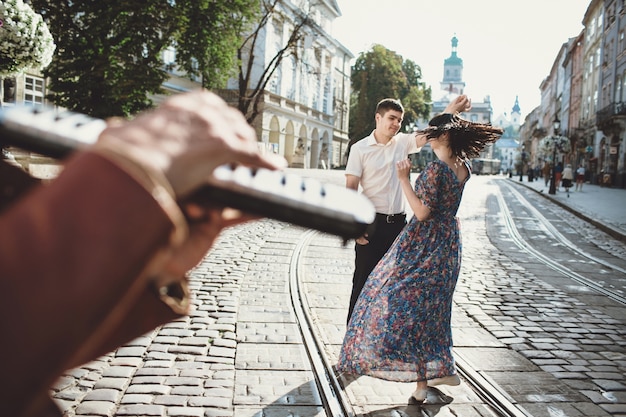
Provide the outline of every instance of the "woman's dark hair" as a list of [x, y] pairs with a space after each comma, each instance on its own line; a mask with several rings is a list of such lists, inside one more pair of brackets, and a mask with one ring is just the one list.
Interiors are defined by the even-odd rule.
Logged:
[[436, 116], [429, 121], [429, 125], [424, 131], [428, 139], [432, 139], [437, 138], [446, 133], [449, 133], [449, 144], [452, 155], [464, 159], [471, 159], [479, 156], [481, 151], [489, 144], [498, 140], [503, 133], [503, 129], [487, 124], [472, 122], [461, 118], [455, 114], [444, 113]]

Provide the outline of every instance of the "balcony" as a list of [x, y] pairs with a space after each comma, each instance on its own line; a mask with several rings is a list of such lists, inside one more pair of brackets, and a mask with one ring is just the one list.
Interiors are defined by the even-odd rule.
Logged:
[[613, 103], [603, 108], [596, 113], [596, 125], [602, 129], [610, 126], [616, 124], [617, 121], [626, 119], [626, 102], [616, 102], [618, 103]]

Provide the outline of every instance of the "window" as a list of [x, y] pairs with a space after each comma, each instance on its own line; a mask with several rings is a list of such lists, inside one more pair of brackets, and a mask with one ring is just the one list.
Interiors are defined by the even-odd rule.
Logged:
[[176, 50], [174, 46], [170, 46], [164, 50], [163, 55], [163, 61], [166, 66], [172, 66], [172, 68], [175, 63], [176, 57]]
[[16, 79], [11, 77], [12, 78], [5, 78], [2, 82], [2, 88], [3, 92], [2, 97], [3, 97], [2, 101], [5, 103], [15, 103], [16, 99]]
[[589, 39], [593, 37], [595, 33], [595, 19], [592, 19], [588, 28]]
[[290, 80], [285, 80], [289, 82], [288, 83], [287, 88], [286, 97], [291, 100], [296, 100], [297, 71], [297, 63], [294, 57], [289, 57], [285, 62], [285, 70], [286, 76], [290, 76]]
[[36, 77], [30, 76], [25, 76], [24, 103], [27, 104], [39, 106], [43, 106], [44, 102], [44, 82], [43, 78]]
[[323, 96], [322, 107], [322, 111], [327, 114], [331, 114], [331, 110], [329, 107], [330, 98], [330, 93], [331, 79], [330, 74], [325, 77], [324, 86]]
[[279, 95], [281, 94], [282, 74], [282, 66], [278, 66], [275, 71], [270, 81], [270, 83], [269, 90], [273, 93]]

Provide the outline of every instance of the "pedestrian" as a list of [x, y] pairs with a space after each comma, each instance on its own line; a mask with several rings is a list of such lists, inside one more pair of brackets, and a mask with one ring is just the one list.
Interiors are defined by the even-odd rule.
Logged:
[[569, 190], [571, 187], [573, 182], [574, 176], [571, 164], [566, 164], [565, 168], [563, 169], [562, 176], [562, 184], [565, 189], [567, 193], [567, 197], [569, 198]]
[[423, 401], [427, 396], [428, 386], [460, 384], [452, 354], [451, 315], [453, 294], [460, 269], [461, 253], [460, 231], [456, 215], [465, 185], [470, 176], [470, 159], [476, 157], [487, 144], [496, 141], [503, 133], [502, 129], [487, 124], [473, 123], [452, 114], [442, 114], [430, 121], [430, 125], [417, 139], [428, 140], [438, 159], [428, 164], [412, 187], [408, 176], [410, 164], [406, 158], [396, 163], [397, 176], [414, 215], [369, 277], [358, 300], [344, 338], [337, 366], [338, 371], [350, 374], [365, 375], [392, 381], [418, 383], [410, 401]]
[[580, 164], [576, 171], [576, 184], [575, 191], [582, 191], [583, 186], [585, 178], [585, 170], [584, 165]]
[[562, 162], [559, 162], [554, 169], [555, 183], [556, 190], [559, 191], [560, 189], [561, 180], [562, 178], [563, 166]]
[[544, 185], [547, 186], [550, 179], [551, 173], [551, 167], [550, 165], [546, 160], [542, 169], [542, 173], [544, 181]]
[[[377, 105], [375, 113], [376, 126], [370, 135], [355, 143], [351, 148], [345, 172], [346, 178], [346, 187], [355, 190], [362, 189], [363, 194], [371, 200], [377, 212], [373, 228], [366, 234], [355, 241], [355, 267], [347, 319], [349, 320], [360, 292], [369, 274], [388, 249], [406, 223], [404, 200], [393, 162], [405, 158], [410, 154], [419, 152], [420, 148], [416, 142], [416, 133], [398, 133], [404, 117], [404, 109], [399, 100], [388, 98], [380, 101]], [[471, 108], [471, 101], [466, 95], [460, 95], [445, 108], [448, 113], [466, 111]]]
[[249, 166], [274, 169], [284, 166], [284, 159], [260, 154], [255, 133], [241, 114], [214, 94], [202, 90], [170, 97], [159, 108], [129, 121], [119, 121], [109, 125], [93, 146], [72, 156], [58, 177], [43, 186], [18, 168], [0, 161], [2, 191], [23, 185], [28, 191], [13, 193], [13, 201], [6, 201], [0, 214], [0, 283], [3, 289], [0, 304], [0, 328], [3, 340], [0, 346], [1, 369], [0, 415], [16, 417], [61, 416], [60, 412], [48, 396], [51, 385], [66, 371], [96, 358], [164, 323], [187, 314], [190, 303], [186, 275], [205, 255], [223, 228], [249, 220], [253, 218], [236, 210], [176, 203], [204, 183], [215, 167], [227, 163], [241, 163]]

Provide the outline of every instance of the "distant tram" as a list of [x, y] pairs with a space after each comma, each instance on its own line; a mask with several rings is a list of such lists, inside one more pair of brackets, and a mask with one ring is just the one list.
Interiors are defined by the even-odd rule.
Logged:
[[477, 159], [472, 159], [471, 163], [472, 169], [472, 173], [480, 175], [491, 175], [500, 173], [501, 160], [497, 159], [493, 159], [475, 158]]

